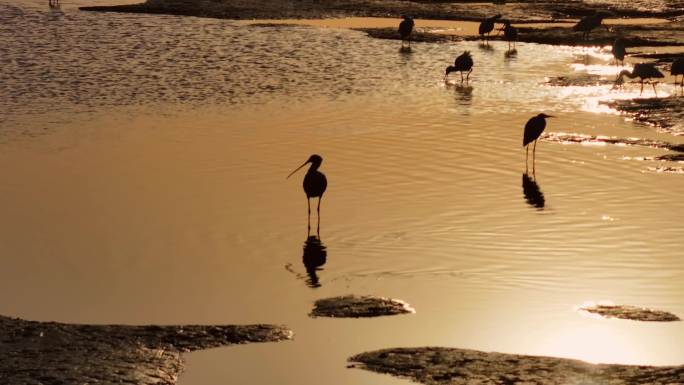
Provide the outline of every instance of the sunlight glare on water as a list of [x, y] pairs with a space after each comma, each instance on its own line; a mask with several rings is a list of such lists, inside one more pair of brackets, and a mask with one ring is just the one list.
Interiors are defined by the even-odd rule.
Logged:
[[[347, 357], [365, 350], [399, 346], [435, 345], [635, 364], [682, 364], [684, 329], [680, 322], [662, 325], [583, 317], [572, 308], [587, 301], [609, 301], [663, 309], [684, 316], [684, 263], [681, 257], [682, 175], [652, 172], [650, 167], [677, 166], [675, 162], [640, 160], [667, 152], [653, 147], [538, 142], [535, 178], [526, 176], [521, 132], [528, 118], [542, 112], [558, 116], [548, 121], [547, 131], [656, 139], [680, 144], [682, 139], [628, 122], [617, 113], [598, 113], [600, 100], [633, 95], [634, 87], [620, 94], [609, 86], [550, 87], [545, 79], [584, 71], [613, 80], [609, 56], [603, 51], [590, 51], [591, 65], [577, 63], [587, 52], [573, 48], [518, 43], [517, 54], [506, 54], [506, 43], [494, 42], [488, 50], [473, 42], [413, 45], [412, 53], [400, 52], [398, 42], [372, 39], [359, 32], [333, 28], [245, 26], [232, 21], [166, 16], [85, 13], [66, 5], [58, 14], [28, 2], [0, 2], [1, 119], [3, 176], [0, 188], [5, 204], [0, 221], [4, 266], [0, 272], [1, 314], [40, 320], [107, 323], [284, 323], [296, 332], [293, 342], [226, 348], [192, 354], [180, 383], [197, 385], [223, 383], [398, 383], [404, 381], [344, 368]], [[312, 153], [321, 154], [329, 185], [322, 203], [321, 236], [328, 258], [316, 273], [320, 287], [312, 289], [302, 256], [306, 232], [306, 201], [300, 186], [304, 171], [284, 179]], [[311, 320], [307, 315], [314, 299], [352, 293], [399, 297], [416, 309], [416, 315], [374, 320]], [[445, 67], [466, 49], [476, 61], [469, 85], [461, 84], [459, 73], [443, 81]]]

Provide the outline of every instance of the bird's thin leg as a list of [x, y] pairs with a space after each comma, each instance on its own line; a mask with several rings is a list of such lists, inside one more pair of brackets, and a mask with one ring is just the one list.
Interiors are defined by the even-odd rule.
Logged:
[[657, 98], [657, 95], [656, 86], [655, 82], [650, 83], [652, 84], [656, 98]]
[[308, 235], [310, 232], [310, 200], [308, 196], [307, 198], [307, 204], [308, 214], [307, 221]]
[[535, 176], [536, 172], [536, 148], [537, 140], [534, 141], [533, 154], [533, 176]]
[[526, 147], [526, 168], [527, 166], [529, 155], [529, 143]]
[[644, 83], [642, 78], [641, 83], [640, 97], [642, 95], [643, 91]]
[[320, 206], [322, 198], [322, 194], [319, 198], [318, 202], [317, 211], [317, 234], [320, 240]]
[[460, 71], [461, 78], [461, 82], [463, 82], [464, 78], [463, 80], [463, 71]]
[[469, 76], [472, 71], [472, 67], [468, 72], [466, 78], [466, 82], [470, 81], [469, 80]]

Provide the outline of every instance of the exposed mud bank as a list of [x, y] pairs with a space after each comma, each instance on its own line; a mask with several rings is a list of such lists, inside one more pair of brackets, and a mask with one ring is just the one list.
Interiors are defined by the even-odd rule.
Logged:
[[404, 314], [415, 312], [408, 304], [400, 300], [379, 297], [367, 296], [356, 296], [350, 295], [323, 299], [316, 301], [314, 308], [310, 314], [311, 317], [362, 318]]
[[215, 347], [256, 342], [272, 342], [290, 339], [293, 333], [281, 326], [267, 325], [237, 325], [215, 326], [193, 325], [162, 326], [90, 325], [66, 324], [50, 322], [36, 322], [0, 316], [0, 383], [7, 384], [129, 383], [140, 385], [155, 384], [175, 384], [184, 365], [181, 353]]
[[684, 128], [681, 126], [684, 121], [684, 97], [675, 97], [665, 98], [640, 98], [636, 99], [607, 101], [602, 103], [623, 113], [638, 122], [653, 125], [663, 130], [676, 135], [684, 135]]
[[597, 2], [588, 4], [578, 1], [512, 2], [504, 4], [465, 1], [461, 2], [389, 0], [291, 0], [287, 1], [273, 0], [149, 0], [144, 3], [132, 5], [81, 7], [82, 10], [168, 14], [236, 19], [256, 19], [315, 18], [360, 16], [379, 17], [398, 17], [406, 13], [418, 19], [478, 20], [486, 16], [499, 13], [516, 22], [543, 21], [571, 18], [578, 18], [598, 10], [606, 10], [611, 12], [617, 17], [672, 17], [684, 15], [684, 9], [674, 5], [655, 9], [640, 6], [631, 2], [626, 2], [621, 5], [610, 5]]
[[665, 149], [684, 153], [684, 145], [655, 140], [639, 138], [623, 138], [607, 136], [597, 136], [574, 133], [551, 132], [547, 133], [543, 133], [541, 139], [546, 141], [564, 143], [599, 144], [612, 144], [617, 145], [640, 146]]
[[353, 366], [377, 372], [408, 378], [421, 383], [432, 385], [461, 384], [474, 385], [497, 384], [551, 384], [555, 385], [576, 384], [593, 384], [634, 385], [638, 384], [663, 385], [684, 383], [684, 366], [666, 366], [660, 367], [623, 365], [591, 364], [581, 361], [561, 358], [494, 353], [452, 348], [430, 347], [420, 348], [395, 348], [363, 353], [352, 357], [348, 360], [358, 364]]
[[681, 319], [674, 314], [664, 311], [625, 305], [596, 305], [594, 306], [588, 306], [580, 308], [581, 311], [599, 315], [606, 318], [616, 318], [636, 321], [653, 322], [666, 322], [681, 321]]

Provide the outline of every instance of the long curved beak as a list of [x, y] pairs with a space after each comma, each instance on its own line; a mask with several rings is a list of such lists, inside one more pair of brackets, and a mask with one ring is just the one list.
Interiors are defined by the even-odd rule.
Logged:
[[288, 175], [286, 179], [287, 179], [292, 175], [297, 172], [297, 171], [303, 167], [308, 163], [310, 162], [308, 161], [304, 163], [296, 169], [291, 173]]

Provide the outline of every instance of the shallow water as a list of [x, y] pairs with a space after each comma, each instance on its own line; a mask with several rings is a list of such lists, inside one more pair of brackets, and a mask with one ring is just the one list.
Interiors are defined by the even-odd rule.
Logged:
[[[549, 120], [548, 131], [653, 139], [682, 144], [682, 137], [630, 122], [599, 104], [600, 99], [638, 96], [638, 85], [619, 93], [607, 87], [547, 87], [545, 78], [585, 71], [610, 77], [615, 69], [606, 50], [519, 44], [516, 55], [505, 55], [506, 43], [493, 42], [488, 50], [474, 42], [415, 44], [411, 53], [399, 52], [398, 42], [370, 39], [360, 32], [338, 29], [245, 26], [229, 21], [164, 16], [82, 13], [66, 2], [61, 13], [48, 12], [41, 2], [0, 2], [0, 53], [1, 147], [3, 208], [0, 222], [3, 268], [0, 272], [0, 313], [29, 319], [103, 323], [285, 323], [297, 333], [293, 342], [225, 348], [191, 354], [180, 384], [257, 383], [400, 383], [405, 381], [344, 368], [347, 356], [384, 347], [435, 345], [635, 364], [684, 364], [682, 323], [650, 324], [587, 317], [575, 309], [590, 300], [654, 307], [684, 316], [684, 261], [681, 255], [683, 175], [656, 172], [659, 166], [680, 167], [679, 163], [638, 159], [666, 154], [667, 150], [638, 146], [539, 142], [535, 185], [523, 179], [525, 161], [520, 139], [525, 120], [542, 111], [558, 116]], [[329, 185], [322, 204], [321, 239], [327, 250], [326, 264], [316, 274], [320, 287], [312, 289], [302, 258], [306, 229], [306, 204], [301, 188], [302, 171], [286, 181], [285, 177], [312, 153], [321, 153]], [[351, 293], [403, 298], [418, 311], [415, 315], [367, 320], [311, 319], [307, 316], [315, 299]], [[442, 71], [463, 50], [471, 50], [476, 64], [468, 86], [461, 86], [457, 73], [445, 85]], [[659, 96], [674, 92], [671, 84], [660, 84]]]

